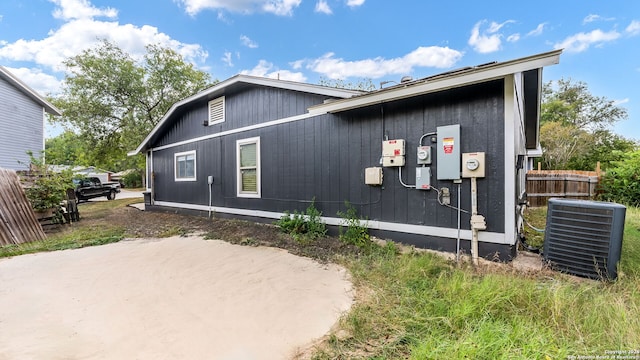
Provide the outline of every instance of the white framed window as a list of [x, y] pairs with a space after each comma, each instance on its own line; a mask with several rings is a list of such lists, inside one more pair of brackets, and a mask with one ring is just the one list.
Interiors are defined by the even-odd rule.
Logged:
[[261, 198], [260, 152], [260, 137], [244, 139], [236, 140], [237, 169], [237, 197]]
[[176, 153], [175, 152], [174, 157], [175, 181], [196, 181], [196, 151], [194, 150], [192, 151]]
[[225, 121], [225, 97], [223, 96], [210, 101], [209, 100], [208, 107], [208, 126], [221, 123]]

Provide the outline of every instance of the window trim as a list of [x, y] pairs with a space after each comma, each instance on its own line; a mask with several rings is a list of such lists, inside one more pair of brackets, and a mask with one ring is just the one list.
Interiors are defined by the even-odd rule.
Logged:
[[[236, 140], [236, 167], [237, 189], [236, 193], [237, 197], [248, 198], [261, 198], [261, 170], [260, 141], [260, 137], [251, 137], [253, 138], [248, 138]], [[241, 191], [242, 187], [242, 180], [240, 162], [240, 147], [243, 145], [255, 144], [256, 144], [256, 192], [245, 192]]]
[[[174, 179], [176, 182], [195, 181], [197, 180], [197, 157], [196, 150], [189, 151], [182, 152], [174, 153]], [[178, 178], [178, 157], [185, 157], [189, 155], [194, 155], [194, 172], [193, 177], [188, 177]]]
[[[225, 122], [226, 116], [226, 111], [225, 96], [222, 96], [215, 99], [211, 100], [207, 103], [207, 111], [208, 117], [207, 115], [208, 126], [213, 126], [211, 125], [219, 124]], [[216, 105], [217, 103], [221, 103], [222, 109], [222, 116], [221, 120], [217, 120], [213, 121], [211, 117], [211, 109], [212, 105]]]

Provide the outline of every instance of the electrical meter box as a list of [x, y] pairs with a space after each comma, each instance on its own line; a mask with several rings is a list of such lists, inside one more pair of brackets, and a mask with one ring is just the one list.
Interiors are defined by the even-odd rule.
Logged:
[[370, 168], [366, 168], [365, 171], [365, 184], [368, 185], [382, 185], [383, 181], [383, 169], [380, 167], [372, 167]]
[[462, 177], [465, 178], [485, 178], [485, 152], [476, 152], [474, 153], [462, 153]]
[[430, 190], [431, 188], [431, 171], [430, 167], [417, 167], [416, 170], [416, 189], [421, 190]]
[[460, 130], [460, 124], [455, 125], [441, 126], [437, 127], [437, 180], [460, 180], [460, 155], [461, 151]]
[[431, 164], [432, 160], [431, 159], [431, 146], [419, 146], [417, 149], [417, 164], [420, 165], [426, 165]]
[[385, 167], [390, 167], [394, 166], [397, 167], [405, 165], [405, 141], [401, 139], [397, 139], [395, 140], [388, 140], [382, 142], [382, 155], [383, 161], [382, 165]]

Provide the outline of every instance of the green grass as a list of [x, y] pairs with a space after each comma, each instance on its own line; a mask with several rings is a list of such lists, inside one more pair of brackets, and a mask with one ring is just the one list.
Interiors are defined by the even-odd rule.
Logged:
[[90, 246], [101, 245], [119, 241], [124, 238], [125, 229], [105, 222], [97, 225], [84, 225], [83, 220], [93, 220], [100, 219], [109, 214], [113, 209], [135, 203], [140, 202], [140, 199], [124, 199], [120, 200], [99, 202], [91, 202], [80, 204], [79, 209], [81, 217], [81, 221], [72, 225], [65, 225], [66, 228], [62, 231], [48, 235], [44, 241], [38, 241], [15, 245], [4, 246], [0, 247], [0, 258], [47, 251], [51, 251], [80, 248]]
[[12, 245], [0, 247], [0, 258], [39, 252], [72, 249], [105, 244], [119, 241], [124, 238], [124, 229], [119, 227], [103, 225], [98, 226], [80, 227], [72, 231], [49, 236], [43, 241], [38, 241], [16, 245]]
[[580, 279], [552, 272], [536, 275], [516, 273], [496, 266], [477, 270], [470, 266], [461, 266], [428, 253], [392, 255], [387, 251], [355, 259], [347, 259], [343, 262], [351, 271], [359, 299], [351, 312], [342, 319], [339, 332], [334, 333], [315, 354], [314, 359], [562, 359], [570, 356], [604, 356], [608, 350], [640, 350], [640, 232], [640, 210], [628, 208], [619, 279], [611, 283]]

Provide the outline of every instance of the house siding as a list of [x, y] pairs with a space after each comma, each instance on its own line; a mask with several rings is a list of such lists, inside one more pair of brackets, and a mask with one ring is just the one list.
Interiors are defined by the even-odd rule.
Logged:
[[0, 77], [0, 167], [17, 170], [27, 169], [30, 161], [26, 151], [31, 151], [38, 157], [44, 148], [43, 140], [44, 122], [44, 112], [41, 106], [5, 80]]
[[194, 103], [188, 110], [182, 110], [173, 115], [177, 118], [174, 124], [153, 146], [160, 146], [226, 131], [306, 113], [308, 107], [322, 102], [328, 97], [318, 95], [281, 89], [277, 89], [260, 86], [256, 86], [225, 93], [225, 122], [209, 126], [203, 126], [204, 121], [208, 119], [208, 99]]
[[[384, 186], [376, 187], [364, 185], [364, 168], [379, 165], [383, 137], [406, 140], [406, 165], [403, 169], [404, 182], [411, 184], [415, 183], [416, 149], [421, 134], [436, 131], [437, 126], [461, 124], [461, 152], [485, 151], [487, 155], [486, 178], [478, 180], [478, 211], [487, 217], [487, 232], [504, 233], [505, 166], [504, 161], [504, 80], [495, 80], [484, 83], [340, 113], [321, 115], [302, 120], [237, 133], [153, 151], [154, 193], [156, 201], [208, 205], [207, 175], [213, 175], [215, 179], [212, 189], [212, 205], [220, 207], [259, 210], [274, 212], [305, 210], [312, 198], [325, 216], [336, 217], [337, 211], [343, 211], [346, 199], [356, 206], [361, 217], [371, 220], [405, 224], [457, 228], [457, 211], [438, 204], [435, 192], [405, 188], [398, 182], [398, 168], [384, 168]], [[307, 107], [322, 101], [322, 97], [302, 95], [296, 92], [265, 88], [241, 91], [233, 96], [227, 94], [226, 122], [209, 128], [194, 120], [206, 114], [206, 102], [195, 104], [191, 110], [179, 114], [175, 125], [153, 146], [157, 147], [205, 135], [304, 113]], [[258, 199], [237, 198], [236, 193], [236, 140], [260, 136], [262, 197]], [[174, 153], [196, 150], [198, 176], [196, 182], [180, 183], [173, 181]], [[437, 157], [431, 166], [433, 186], [451, 188], [453, 202], [457, 197], [457, 187], [450, 181], [437, 181]], [[462, 208], [470, 210], [470, 187], [467, 179], [462, 185]], [[463, 229], [469, 229], [469, 215], [463, 214], [461, 221]], [[422, 143], [432, 145], [435, 154], [435, 145], [427, 139]]]

